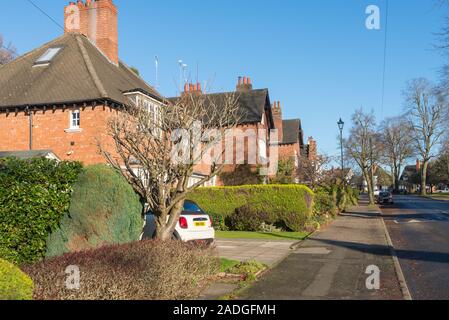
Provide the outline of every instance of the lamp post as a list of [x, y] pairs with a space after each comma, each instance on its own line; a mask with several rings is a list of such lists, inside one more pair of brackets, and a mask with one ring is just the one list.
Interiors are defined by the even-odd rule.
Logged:
[[337, 123], [340, 131], [340, 137], [341, 155], [341, 164], [342, 176], [342, 180], [343, 184], [346, 184], [345, 180], [344, 169], [344, 161], [343, 142], [343, 133], [344, 125], [345, 125], [344, 121], [340, 118], [339, 122]]

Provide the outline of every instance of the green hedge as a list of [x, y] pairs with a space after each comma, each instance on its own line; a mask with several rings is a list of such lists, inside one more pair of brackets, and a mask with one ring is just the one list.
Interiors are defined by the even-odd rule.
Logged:
[[57, 228], [62, 218], [69, 208], [71, 195], [74, 184], [82, 167], [80, 163], [74, 162], [60, 162], [44, 159], [21, 160], [13, 158], [0, 159], [0, 257], [11, 262], [18, 264], [37, 261], [44, 257], [46, 249], [46, 241], [48, 234]]
[[85, 250], [113, 244], [123, 244], [139, 240], [143, 225], [143, 220], [142, 216], [143, 208], [139, 197], [120, 173], [105, 165], [87, 166], [80, 175], [77, 182], [74, 186], [69, 212], [62, 220], [60, 228], [50, 235], [47, 242], [47, 257], [59, 256], [65, 253]]
[[359, 191], [356, 189], [349, 187], [349, 186], [345, 188], [337, 185], [326, 187], [321, 187], [315, 190], [316, 195], [315, 200], [315, 212], [319, 214], [319, 213], [323, 213], [336, 214], [337, 211], [342, 212], [346, 210], [350, 206], [357, 205], [359, 200]]
[[226, 229], [225, 219], [236, 212], [236, 210], [246, 205], [251, 207], [256, 212], [263, 213], [268, 216], [268, 223], [276, 223], [283, 220], [287, 228], [296, 230], [300, 224], [313, 217], [313, 200], [314, 194], [308, 187], [300, 185], [248, 185], [250, 186], [200, 188], [189, 195], [189, 199], [199, 204], [201, 208], [212, 216], [216, 227], [220, 229]]
[[19, 268], [8, 262], [4, 260], [0, 259], [0, 300], [32, 300], [33, 294], [33, 282], [29, 276], [22, 272]]

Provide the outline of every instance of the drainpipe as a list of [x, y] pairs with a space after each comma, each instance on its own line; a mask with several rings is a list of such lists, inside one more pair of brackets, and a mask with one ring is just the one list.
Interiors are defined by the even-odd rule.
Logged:
[[28, 114], [29, 118], [29, 150], [32, 151], [33, 149], [33, 115], [29, 107], [27, 107]]

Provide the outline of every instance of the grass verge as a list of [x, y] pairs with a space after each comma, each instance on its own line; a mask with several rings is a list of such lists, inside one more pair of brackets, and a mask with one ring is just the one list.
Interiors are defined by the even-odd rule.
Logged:
[[238, 265], [240, 262], [241, 261], [232, 260], [224, 258], [220, 258], [220, 272], [222, 273], [226, 273], [231, 269]]
[[238, 287], [235, 291], [220, 298], [219, 300], [231, 300], [237, 297], [245, 290], [256, 281], [258, 277], [264, 270], [268, 269], [267, 266], [257, 261], [251, 260], [252, 261], [242, 262], [228, 269], [227, 272], [234, 274], [240, 274], [244, 276], [244, 280], [238, 282]]

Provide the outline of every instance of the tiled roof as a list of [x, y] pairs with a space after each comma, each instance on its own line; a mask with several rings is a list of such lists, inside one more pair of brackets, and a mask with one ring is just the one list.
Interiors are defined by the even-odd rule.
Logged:
[[298, 143], [303, 144], [302, 137], [302, 130], [301, 123], [300, 119], [293, 119], [291, 120], [283, 120], [283, 139], [282, 144], [293, 144]]
[[[238, 102], [239, 112], [241, 116], [240, 124], [257, 123], [261, 122], [264, 113], [270, 106], [269, 96], [268, 89], [259, 89], [255, 90], [251, 90], [246, 92], [239, 92], [217, 93], [206, 94], [207, 98], [211, 101], [216, 101], [215, 105], [220, 105], [219, 100], [224, 98], [225, 95], [234, 94], [237, 96]], [[169, 98], [168, 100], [175, 103], [178, 98]], [[272, 118], [268, 119], [273, 124]], [[268, 113], [271, 115], [271, 112]]]
[[[127, 103], [123, 93], [134, 90], [143, 92], [151, 97], [160, 101], [164, 99], [157, 91], [146, 83], [123, 63], [119, 62], [118, 66], [110, 62], [102, 52], [83, 35], [68, 33], [38, 48], [6, 65], [0, 66], [0, 108], [27, 106], [50, 105], [108, 99], [122, 104]], [[62, 47], [60, 51], [48, 65], [36, 66], [36, 62], [49, 48]]]

